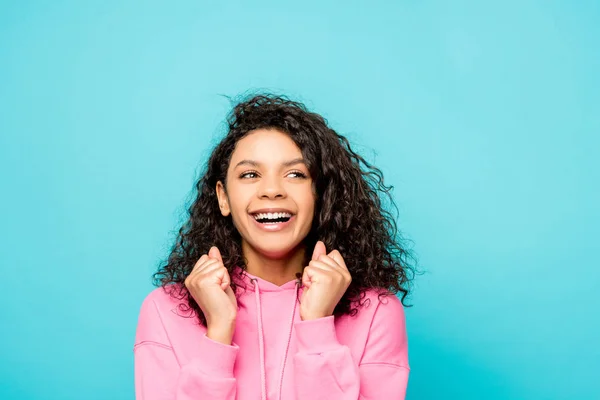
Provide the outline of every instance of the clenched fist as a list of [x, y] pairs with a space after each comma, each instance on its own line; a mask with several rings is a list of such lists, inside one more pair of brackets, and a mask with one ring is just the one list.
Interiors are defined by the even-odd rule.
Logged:
[[229, 273], [224, 264], [220, 253], [217, 247], [213, 246], [207, 255], [202, 255], [195, 265], [192, 271], [185, 280], [185, 285], [206, 317], [207, 325], [207, 336], [212, 339], [227, 344], [231, 344], [237, 313], [237, 302], [235, 294], [230, 286], [231, 280]]
[[320, 318], [332, 315], [335, 308], [349, 286], [352, 280], [351, 276], [339, 251], [334, 250], [327, 254], [325, 246], [322, 241], [318, 241], [315, 246], [311, 261], [304, 269], [302, 279], [302, 283], [305, 288], [301, 298], [300, 315], [303, 320], [308, 320]]

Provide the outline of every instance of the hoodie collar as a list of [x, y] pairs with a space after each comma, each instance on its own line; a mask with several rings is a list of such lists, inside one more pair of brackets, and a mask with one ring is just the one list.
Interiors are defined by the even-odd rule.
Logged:
[[252, 280], [256, 280], [260, 288], [260, 292], [274, 292], [297, 291], [297, 283], [301, 283], [301, 279], [297, 279], [291, 280], [287, 282], [280, 286], [249, 273], [238, 266], [236, 269], [237, 274], [234, 274], [234, 278], [239, 285], [245, 286], [247, 290], [255, 291], [255, 286]]

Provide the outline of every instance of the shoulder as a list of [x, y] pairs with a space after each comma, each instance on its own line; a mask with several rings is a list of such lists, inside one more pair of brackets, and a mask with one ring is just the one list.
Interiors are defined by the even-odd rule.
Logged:
[[171, 306], [179, 304], [182, 301], [172, 295], [183, 297], [178, 295], [182, 294], [181, 289], [181, 285], [172, 284], [165, 287], [160, 287], [156, 288], [149, 293], [144, 300], [142, 304], [152, 302], [158, 305], [165, 306]]
[[361, 363], [365, 363], [380, 362], [382, 359], [389, 363], [408, 367], [408, 338], [407, 334], [404, 307], [402, 303], [398, 297], [392, 293], [388, 292], [374, 291], [369, 291], [366, 296], [375, 306], [373, 312], [371, 323], [369, 327], [365, 351]]
[[136, 334], [136, 344], [147, 341], [168, 344], [168, 339], [165, 324], [171, 313], [174, 312], [182, 301], [172, 296], [171, 294], [173, 290], [179, 290], [174, 286], [166, 288], [160, 287], [153, 290], [146, 296], [142, 302], [139, 313]]
[[[406, 321], [404, 307], [399, 298], [391, 292], [371, 289], [365, 292], [364, 302], [370, 303], [367, 309], [371, 310], [369, 313], [370, 319], [369, 336], [382, 338], [389, 335], [406, 340]], [[359, 309], [359, 315], [363, 310]]]
[[381, 289], [370, 289], [363, 291], [360, 298], [354, 306], [358, 312], [354, 315], [346, 315], [339, 319], [337, 326], [337, 331], [340, 342], [347, 345], [352, 349], [354, 357], [363, 364], [384, 362], [403, 366], [408, 365], [407, 356], [407, 335], [404, 311], [404, 307], [398, 297], [389, 291]]
[[361, 293], [360, 299], [354, 301], [352, 306], [357, 312], [340, 317], [338, 322], [340, 327], [346, 330], [352, 330], [354, 335], [365, 335], [364, 339], [373, 330], [386, 330], [388, 327], [397, 331], [404, 329], [405, 322], [404, 307], [398, 298], [392, 293], [383, 289], [367, 289]]
[[359, 304], [359, 313], [365, 310], [370, 310], [374, 317], [375, 318], [398, 318], [405, 319], [404, 310], [404, 306], [398, 297], [389, 291], [380, 289], [368, 289], [364, 292]]
[[170, 285], [167, 287], [159, 287], [154, 289], [146, 296], [142, 302], [140, 310], [140, 316], [147, 317], [157, 314], [161, 314], [174, 308], [175, 308], [185, 300], [179, 300], [183, 297], [178, 295], [180, 292], [179, 286], [175, 285]]

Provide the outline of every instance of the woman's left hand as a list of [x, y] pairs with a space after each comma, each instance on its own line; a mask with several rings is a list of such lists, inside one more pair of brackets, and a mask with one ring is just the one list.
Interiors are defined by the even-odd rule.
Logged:
[[327, 254], [325, 245], [322, 241], [318, 241], [315, 246], [311, 260], [308, 266], [305, 267], [302, 278], [302, 283], [305, 288], [301, 298], [300, 315], [303, 320], [310, 320], [324, 317], [332, 315], [335, 308], [349, 286], [352, 279], [344, 260], [339, 251], [334, 250]]

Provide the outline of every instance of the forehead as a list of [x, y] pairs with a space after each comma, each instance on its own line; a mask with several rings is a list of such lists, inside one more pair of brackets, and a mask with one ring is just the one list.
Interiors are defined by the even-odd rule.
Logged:
[[292, 139], [286, 134], [274, 129], [259, 129], [249, 133], [243, 138], [237, 142], [236, 146], [231, 158], [231, 165], [236, 165], [239, 161], [247, 159], [255, 161], [264, 164], [279, 164], [288, 161], [292, 158], [302, 157], [302, 153], [300, 149]]

